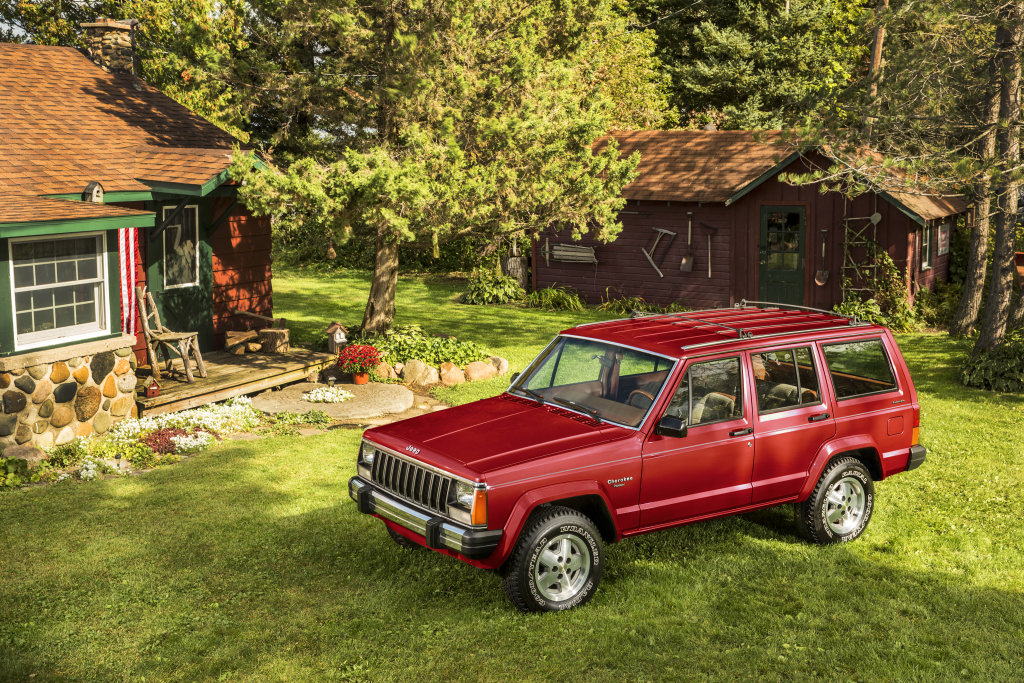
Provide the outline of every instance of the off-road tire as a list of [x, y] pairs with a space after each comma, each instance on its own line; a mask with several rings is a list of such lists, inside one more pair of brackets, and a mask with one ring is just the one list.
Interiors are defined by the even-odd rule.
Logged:
[[[591, 599], [596, 592], [602, 575], [605, 558], [600, 532], [589, 518], [572, 509], [555, 506], [541, 509], [529, 518], [510, 556], [501, 570], [503, 588], [510, 602], [522, 612], [559, 611], [581, 606]], [[551, 569], [545, 561], [545, 557], [555, 561], [565, 561], [565, 567]], [[561, 590], [554, 590], [552, 585], [540, 585], [548, 577], [555, 579], [554, 586], [562, 586]], [[558, 556], [557, 548], [568, 548], [572, 554], [572, 560], [568, 555]], [[566, 593], [565, 599], [553, 599], [551, 593]], [[559, 579], [564, 576], [564, 584]]]
[[409, 539], [388, 527], [386, 527], [388, 533], [394, 542], [403, 549], [412, 550], [420, 549], [422, 546]]
[[[871, 519], [874, 503], [874, 489], [871, 474], [861, 461], [850, 457], [840, 457], [827, 464], [809, 498], [795, 506], [796, 524], [801, 535], [810, 542], [822, 545], [851, 542], [862, 535]], [[854, 496], [849, 496], [851, 488]]]

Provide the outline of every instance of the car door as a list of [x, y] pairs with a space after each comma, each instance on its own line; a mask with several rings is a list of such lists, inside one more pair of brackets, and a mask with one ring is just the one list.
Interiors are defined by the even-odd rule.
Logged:
[[822, 389], [821, 358], [812, 344], [751, 351], [749, 357], [756, 413], [755, 422], [755, 454], [752, 479], [752, 503], [758, 503], [787, 498], [798, 494], [807, 476], [810, 465], [819, 448], [836, 434], [835, 419], [830, 397]]
[[751, 499], [751, 472], [754, 455], [747, 374], [743, 369], [746, 360], [738, 353], [708, 359], [703, 358], [689, 363], [658, 420], [666, 415], [682, 419], [687, 425], [687, 434], [681, 438], [658, 435], [654, 429], [644, 443], [641, 491], [641, 525], [647, 527], [670, 524], [679, 520], [698, 517], [748, 505]]

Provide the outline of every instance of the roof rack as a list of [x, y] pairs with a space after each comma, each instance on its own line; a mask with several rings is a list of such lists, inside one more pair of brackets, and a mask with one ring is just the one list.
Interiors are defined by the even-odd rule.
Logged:
[[822, 313], [834, 316], [846, 318], [851, 320], [851, 326], [863, 322], [855, 315], [850, 315], [822, 309], [786, 304], [772, 302], [750, 301], [743, 299], [739, 302], [734, 304], [734, 308], [743, 309], [752, 304], [758, 306], [767, 306], [777, 308], [783, 308], [807, 311]]

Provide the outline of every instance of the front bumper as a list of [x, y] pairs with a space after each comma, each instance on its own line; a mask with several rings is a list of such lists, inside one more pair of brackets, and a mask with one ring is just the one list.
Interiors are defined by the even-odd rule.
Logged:
[[357, 476], [349, 480], [349, 496], [355, 501], [360, 512], [379, 516], [424, 537], [426, 546], [434, 549], [451, 550], [475, 560], [485, 559], [496, 549], [502, 537], [502, 530], [477, 530], [465, 527], [398, 498], [392, 494], [377, 487], [371, 482]]

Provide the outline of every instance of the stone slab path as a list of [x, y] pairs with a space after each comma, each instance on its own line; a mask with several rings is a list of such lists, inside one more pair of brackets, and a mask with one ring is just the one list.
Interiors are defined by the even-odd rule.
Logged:
[[302, 413], [311, 410], [320, 410], [336, 421], [364, 420], [403, 413], [413, 407], [416, 397], [410, 389], [400, 384], [369, 383], [364, 385], [340, 384], [335, 385], [354, 394], [356, 398], [340, 403], [313, 403], [302, 400], [303, 393], [324, 385], [311, 382], [302, 382], [284, 387], [278, 391], [266, 391], [253, 398], [253, 406], [264, 412], [274, 414], [286, 411]]

